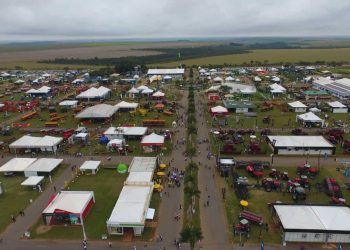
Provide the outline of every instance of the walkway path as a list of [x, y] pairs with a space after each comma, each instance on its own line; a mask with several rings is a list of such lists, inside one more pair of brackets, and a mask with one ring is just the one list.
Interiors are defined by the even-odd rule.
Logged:
[[201, 226], [204, 237], [200, 245], [205, 249], [232, 249], [228, 235], [227, 228], [226, 214], [223, 205], [221, 195], [215, 181], [215, 161], [213, 157], [209, 160], [207, 159], [207, 155], [210, 148], [210, 143], [200, 143], [200, 141], [206, 138], [209, 139], [209, 131], [204, 114], [204, 108], [202, 105], [201, 98], [197, 92], [195, 96], [197, 125], [198, 131], [197, 135], [198, 145], [197, 157], [193, 159], [198, 163], [200, 162], [198, 177], [199, 190], [201, 191], [200, 199], [201, 209], [200, 207]]

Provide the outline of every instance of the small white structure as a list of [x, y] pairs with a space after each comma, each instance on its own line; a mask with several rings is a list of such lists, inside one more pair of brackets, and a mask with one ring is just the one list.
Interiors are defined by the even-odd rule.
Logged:
[[40, 150], [43, 152], [51, 152], [56, 153], [59, 145], [63, 140], [63, 138], [61, 137], [46, 136], [42, 137], [38, 137], [27, 135], [25, 135], [10, 144], [9, 147], [11, 149], [15, 149], [15, 151], [18, 149], [33, 149]]
[[165, 76], [165, 75], [170, 76], [174, 78], [180, 79], [184, 76], [185, 70], [186, 69], [180, 68], [175, 68], [171, 69], [148, 69], [147, 75], [150, 76], [158, 75]]
[[50, 93], [51, 89], [52, 88], [47, 86], [43, 86], [38, 89], [31, 89], [26, 92], [28, 94], [32, 96], [41, 95], [46, 95]]
[[292, 204], [281, 204], [275, 203], [272, 207], [272, 214], [279, 221], [283, 232], [282, 239], [283, 243], [290, 242], [330, 243], [336, 244], [341, 243], [350, 243], [350, 208], [347, 206], [325, 205], [310, 205], [304, 204], [300, 205]]
[[218, 83], [219, 84], [223, 83], [223, 79], [220, 77], [218, 76], [214, 78], [213, 81], [214, 83]]
[[106, 146], [107, 149], [123, 149], [123, 148], [125, 145], [125, 139], [113, 139], [109, 141]]
[[21, 183], [22, 186], [29, 186], [35, 188], [35, 186], [36, 188], [37, 186], [40, 192], [41, 188], [39, 187], [38, 187], [44, 178], [44, 176], [31, 176], [26, 179], [26, 180]]
[[79, 170], [83, 172], [87, 171], [91, 171], [92, 174], [96, 174], [98, 172], [101, 162], [102, 161], [86, 161], [80, 166]]
[[50, 175], [63, 161], [63, 159], [49, 158], [40, 158], [24, 170], [24, 174], [26, 177], [33, 176], [46, 175]]
[[117, 201], [113, 210], [107, 222], [107, 229], [110, 235], [124, 235], [124, 228], [132, 228], [135, 236], [139, 236], [142, 235], [144, 228], [147, 214], [153, 190], [153, 184], [152, 184], [142, 186], [140, 185], [125, 185], [122, 190]]
[[26, 168], [27, 168], [37, 160], [36, 158], [13, 158], [0, 167], [0, 172], [6, 173], [13, 172], [24, 172]]
[[333, 101], [335, 102], [329, 102], [327, 103], [330, 108], [331, 108], [333, 114], [334, 113], [347, 113], [348, 111], [348, 107], [338, 101]]
[[289, 103], [287, 104], [291, 107], [290, 108], [294, 110], [294, 112], [299, 113], [303, 113], [307, 111], [307, 106], [301, 102], [300, 101], [296, 101], [294, 102]]
[[78, 101], [76, 100], [65, 100], [59, 103], [60, 108], [61, 107], [64, 108], [68, 108], [73, 109], [77, 107]]
[[155, 92], [153, 95], [152, 93], [152, 97], [160, 98], [165, 97], [165, 94], [163, 92], [159, 91]]
[[254, 82], [258, 83], [262, 82], [262, 80], [259, 76], [255, 76], [253, 80], [254, 80]]
[[106, 119], [110, 118], [116, 113], [117, 109], [116, 107], [111, 105], [105, 104], [99, 104], [94, 106], [93, 106], [85, 109], [76, 115], [76, 118], [81, 119]]
[[163, 146], [165, 141], [165, 137], [162, 135], [160, 135], [153, 133], [152, 134], [144, 136], [141, 141], [141, 146], [146, 147], [156, 147]]
[[103, 134], [110, 140], [115, 139], [130, 138], [140, 138], [144, 136], [147, 132], [148, 128], [146, 127], [109, 127]]
[[274, 150], [274, 154], [285, 155], [325, 155], [323, 154], [332, 155], [335, 153], [335, 146], [329, 142], [322, 136], [267, 136], [269, 144]]
[[273, 94], [281, 94], [286, 92], [286, 90], [283, 86], [276, 83], [269, 85], [270, 91]]
[[219, 106], [212, 107], [210, 110], [210, 113], [213, 115], [227, 115], [229, 113], [227, 108], [224, 107], [219, 105]]
[[119, 111], [123, 111], [136, 110], [138, 108], [139, 104], [137, 103], [123, 101], [119, 102], [119, 103], [115, 105], [115, 108]]
[[313, 126], [319, 126], [323, 127], [324, 125], [324, 120], [319, 117], [312, 112], [308, 112], [308, 113], [301, 114], [296, 116], [296, 121], [301, 122], [303, 125], [308, 127]]

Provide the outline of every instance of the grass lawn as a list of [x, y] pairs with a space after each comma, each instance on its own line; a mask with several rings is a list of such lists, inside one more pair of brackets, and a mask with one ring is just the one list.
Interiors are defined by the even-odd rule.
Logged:
[[[32, 190], [28, 187], [26, 187], [19, 185], [27, 178], [23, 175], [19, 175], [14, 177], [4, 177], [1, 173], [0, 177], [0, 181], [3, 185], [5, 192], [4, 194], [0, 195], [0, 206], [1, 210], [0, 217], [0, 233], [11, 223], [10, 216], [12, 215], [17, 216], [20, 210], [24, 210], [30, 203], [30, 199], [33, 200], [41, 194], [38, 191]], [[55, 171], [53, 175], [53, 179], [59, 177], [64, 170], [68, 166], [63, 164]], [[43, 191], [48, 185], [50, 181], [46, 177], [42, 183]]]
[[[249, 205], [248, 210], [260, 215], [263, 216], [265, 222], [269, 223], [269, 231], [262, 230], [262, 236], [266, 244], [267, 243], [281, 244], [280, 230], [273, 222], [267, 204], [272, 202], [279, 201], [290, 203], [294, 203], [291, 197], [291, 194], [287, 193], [273, 192], [268, 193], [263, 189], [252, 189], [251, 187], [250, 192], [251, 196], [249, 200]], [[231, 186], [232, 179], [230, 176], [228, 183], [225, 183], [222, 178], [220, 181], [220, 185], [225, 186], [227, 191], [226, 194], [225, 207], [229, 224], [229, 229], [232, 233], [232, 226], [238, 223], [239, 212], [241, 209], [239, 205], [239, 201], [236, 196]], [[319, 175], [313, 180], [310, 181], [314, 187], [316, 183], [323, 183], [324, 177], [328, 176], [336, 178], [339, 184], [343, 187], [344, 185], [344, 180], [341, 173], [334, 168], [326, 168], [322, 167]], [[329, 204], [330, 199], [324, 192], [319, 193], [313, 186], [311, 190], [307, 191], [307, 198], [305, 203], [324, 204]], [[243, 241], [258, 243], [259, 239], [260, 228], [256, 225], [252, 225], [251, 238], [247, 240], [244, 237]], [[283, 167], [273, 166], [280, 171], [288, 171], [291, 178], [296, 177], [296, 167]], [[344, 188], [342, 190], [344, 197], [347, 201], [350, 199], [350, 192]], [[248, 176], [245, 170], [236, 170], [241, 175]], [[248, 177], [250, 184], [255, 184], [256, 182], [255, 178]], [[239, 242], [239, 238], [234, 238], [232, 235], [232, 239], [236, 242]]]
[[[127, 175], [118, 174], [116, 169], [102, 169], [95, 175], [81, 175], [68, 185], [67, 190], [77, 190], [94, 191], [95, 198], [96, 202], [86, 219], [85, 224], [86, 232], [89, 239], [100, 239], [103, 234], [107, 234], [106, 225], [106, 220], [108, 219], [122, 188]], [[50, 239], [55, 239], [59, 238], [66, 239], [82, 239], [82, 228], [78, 226], [67, 227], [63, 226], [53, 226], [43, 227], [41, 218], [32, 231], [33, 237]]]

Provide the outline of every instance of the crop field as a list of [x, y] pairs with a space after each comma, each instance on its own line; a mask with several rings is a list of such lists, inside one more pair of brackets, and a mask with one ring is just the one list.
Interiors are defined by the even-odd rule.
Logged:
[[188, 66], [193, 65], [218, 65], [226, 63], [229, 64], [239, 64], [250, 63], [250, 61], [256, 61], [272, 63], [289, 62], [293, 63], [294, 62], [306, 61], [310, 62], [321, 61], [349, 61], [350, 55], [350, 48], [336, 48], [332, 49], [277, 49], [257, 50], [253, 50], [249, 53], [228, 55], [220, 56], [206, 57], [166, 63], [158, 64], [154, 64], [150, 66], [173, 67], [180, 65], [178, 63], [182, 63]]

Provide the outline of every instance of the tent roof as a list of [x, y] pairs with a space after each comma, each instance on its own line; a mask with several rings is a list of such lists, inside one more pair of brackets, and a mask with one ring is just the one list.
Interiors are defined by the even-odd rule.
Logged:
[[26, 179], [26, 180], [21, 183], [22, 186], [36, 186], [41, 183], [44, 178], [44, 176], [31, 176]]
[[184, 74], [185, 70], [183, 69], [174, 68], [172, 69], [148, 69], [147, 75], [169, 75], [180, 74]]
[[134, 157], [130, 165], [128, 170], [130, 173], [133, 172], [152, 172], [152, 174], [155, 170], [157, 165], [157, 157]]
[[126, 224], [135, 225], [144, 225], [146, 218], [146, 216], [152, 194], [153, 188], [153, 184], [143, 186], [125, 185], [122, 190], [117, 201], [113, 210], [110, 217], [107, 222], [107, 225], [128, 225]]
[[129, 91], [128, 89], [128, 93], [132, 93], [136, 94], [139, 93], [139, 90], [134, 87], [132, 87]]
[[143, 94], [153, 93], [154, 91], [152, 89], [148, 88], [143, 90], [142, 91]]
[[27, 168], [26, 167], [25, 172], [30, 171], [41, 172], [45, 172], [49, 173], [51, 172], [63, 162], [63, 159], [49, 158], [40, 158], [32, 164]]
[[294, 108], [307, 108], [307, 106], [301, 102], [300, 101], [296, 101], [294, 102], [288, 103], [288, 105]]
[[272, 93], [281, 93], [286, 91], [286, 90], [283, 86], [276, 83], [269, 85], [269, 89], [270, 88]]
[[155, 134], [156, 133], [152, 133], [152, 134], [144, 136], [141, 141], [141, 145], [144, 146], [160, 146], [164, 144], [164, 140], [165, 140], [164, 136]]
[[159, 91], [156, 92], [151, 96], [156, 97], [164, 97], [165, 95], [163, 92]]
[[307, 113], [302, 114], [298, 115], [297, 114], [297, 118], [304, 121], [315, 122], [322, 122], [323, 120], [312, 112], [309, 112]]
[[87, 119], [100, 118], [109, 118], [113, 116], [113, 115], [117, 110], [118, 109], [114, 106], [106, 104], [99, 104], [94, 106], [93, 106], [85, 109], [76, 115], [76, 118], [83, 118]]
[[344, 108], [348, 107], [338, 101], [333, 101], [335, 102], [329, 102], [327, 103], [330, 107], [335, 108]]
[[28, 135], [24, 135], [9, 145], [10, 148], [36, 148], [53, 147], [59, 144], [63, 139], [62, 137], [55, 137], [51, 136], [37, 137]]
[[327, 148], [334, 147], [331, 143], [326, 140], [323, 136], [268, 136], [269, 141], [272, 142], [275, 140], [275, 146], [278, 147], [314, 147]]
[[59, 106], [72, 106], [77, 104], [79, 102], [76, 100], [65, 100], [61, 102], [60, 101]]
[[136, 108], [140, 105], [137, 103], [132, 103], [124, 101], [122, 101], [120, 102], [114, 106], [119, 109], [122, 108]]
[[36, 89], [31, 89], [26, 92], [28, 94], [46, 94], [50, 92], [51, 88], [52, 87], [45, 86], [40, 87], [42, 88]]
[[211, 110], [212, 113], [228, 113], [228, 112], [227, 108], [226, 108], [222, 106], [214, 106], [216, 107], [212, 107]]
[[116, 135], [118, 134], [130, 136], [140, 136], [145, 135], [148, 129], [147, 127], [110, 127], [104, 133], [104, 135]]
[[94, 192], [92, 191], [60, 191], [54, 198], [43, 211], [43, 214], [48, 213], [50, 214], [55, 212], [55, 210], [61, 210], [76, 214], [82, 214], [87, 205], [94, 196]]
[[125, 183], [126, 185], [130, 184], [135, 185], [146, 185], [151, 183], [152, 181], [153, 176], [153, 172], [130, 172], [127, 179], [126, 179]]
[[98, 88], [93, 87], [87, 90], [82, 92], [78, 95], [77, 94], [76, 98], [86, 98], [84, 99], [93, 98], [101, 98], [108, 94], [111, 90], [110, 89], [103, 86], [101, 86]]
[[22, 172], [38, 159], [35, 158], [13, 158], [0, 167], [0, 172]]
[[85, 161], [80, 167], [79, 169], [82, 170], [96, 170], [99, 166], [101, 163], [101, 161]]
[[275, 204], [274, 207], [281, 222], [284, 229], [315, 230], [325, 231], [329, 230], [336, 231], [350, 231], [350, 208], [346, 206], [318, 205], [295, 205], [279, 204]]

